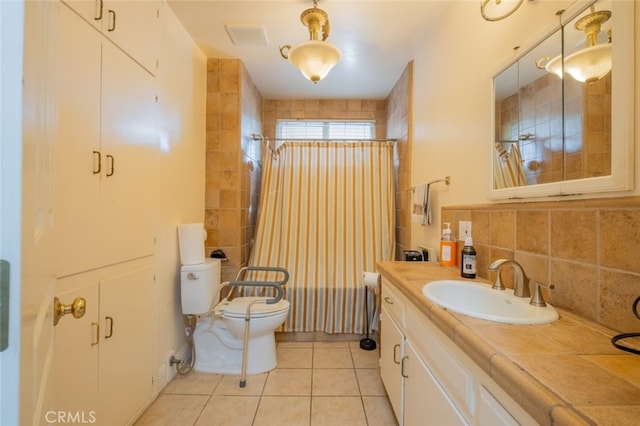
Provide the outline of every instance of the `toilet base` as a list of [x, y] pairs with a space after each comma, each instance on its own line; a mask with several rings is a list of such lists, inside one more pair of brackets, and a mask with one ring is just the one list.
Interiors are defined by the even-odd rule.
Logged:
[[[204, 318], [198, 321], [194, 335], [194, 340], [196, 359], [194, 370], [198, 372], [213, 373], [227, 375], [241, 375], [243, 347], [243, 341], [234, 337], [229, 331], [222, 320], [214, 320], [212, 326], [209, 318]], [[275, 337], [274, 332], [252, 337], [248, 344], [247, 374], [258, 374], [273, 370], [277, 365]]]

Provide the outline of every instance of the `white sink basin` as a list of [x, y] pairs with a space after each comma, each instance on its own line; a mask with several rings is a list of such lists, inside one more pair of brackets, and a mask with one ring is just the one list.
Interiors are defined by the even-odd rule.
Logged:
[[477, 318], [503, 323], [536, 325], [550, 323], [559, 318], [558, 313], [552, 306], [538, 307], [529, 304], [529, 298], [515, 297], [512, 289], [500, 290], [493, 290], [490, 285], [472, 281], [452, 280], [443, 280], [427, 283], [422, 289], [422, 293], [431, 301], [443, 307], [455, 312]]

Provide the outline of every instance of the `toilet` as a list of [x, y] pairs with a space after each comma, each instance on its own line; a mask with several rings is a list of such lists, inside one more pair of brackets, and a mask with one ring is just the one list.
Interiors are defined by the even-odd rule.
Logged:
[[273, 370], [277, 365], [275, 338], [275, 330], [283, 324], [289, 312], [289, 302], [283, 299], [273, 304], [261, 303], [266, 297], [238, 297], [230, 301], [225, 300], [219, 301], [221, 282], [221, 261], [217, 259], [206, 259], [204, 263], [191, 265], [182, 265], [181, 270], [181, 283], [182, 311], [184, 315], [193, 315], [198, 318], [193, 336], [195, 351], [195, 370], [201, 372], [234, 375], [241, 375], [243, 352], [246, 310], [249, 303], [259, 301], [251, 306], [246, 370], [246, 374], [257, 374]]

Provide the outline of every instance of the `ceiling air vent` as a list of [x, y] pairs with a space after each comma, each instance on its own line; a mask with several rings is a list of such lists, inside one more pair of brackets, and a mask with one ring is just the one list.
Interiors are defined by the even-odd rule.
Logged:
[[260, 46], [267, 46], [269, 43], [263, 26], [258, 24], [226, 24], [225, 28], [233, 44], [239, 46], [247, 46], [251, 47]]

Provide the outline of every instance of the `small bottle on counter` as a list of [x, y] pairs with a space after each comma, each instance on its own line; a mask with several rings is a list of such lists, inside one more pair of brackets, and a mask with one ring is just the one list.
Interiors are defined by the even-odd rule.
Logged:
[[466, 236], [464, 246], [461, 253], [461, 276], [465, 278], [476, 278], [476, 251], [473, 246], [473, 241], [471, 236]]
[[450, 227], [450, 223], [443, 223], [447, 227], [443, 230], [443, 234], [440, 243], [440, 266], [456, 266], [457, 247], [457, 243], [455, 238]]

